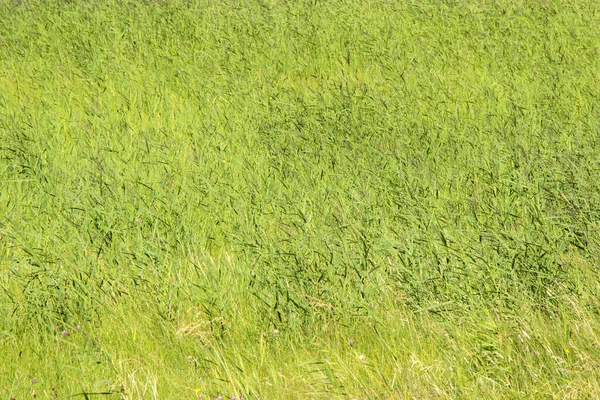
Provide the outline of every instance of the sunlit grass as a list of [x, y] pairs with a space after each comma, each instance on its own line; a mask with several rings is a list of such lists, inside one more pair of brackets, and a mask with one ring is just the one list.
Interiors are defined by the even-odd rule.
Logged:
[[17, 399], [81, 397], [211, 399], [221, 396], [269, 399], [476, 398], [595, 398], [600, 396], [600, 312], [598, 270], [600, 259], [600, 7], [596, 1], [298, 1], [0, 1], [0, 397]]

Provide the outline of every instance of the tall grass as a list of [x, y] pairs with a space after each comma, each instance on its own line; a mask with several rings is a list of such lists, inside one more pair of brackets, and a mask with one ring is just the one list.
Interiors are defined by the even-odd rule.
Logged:
[[4, 398], [217, 398], [303, 399], [448, 398], [600, 398], [600, 61], [600, 5], [595, 1], [273, 1], [0, 1], [0, 395]]

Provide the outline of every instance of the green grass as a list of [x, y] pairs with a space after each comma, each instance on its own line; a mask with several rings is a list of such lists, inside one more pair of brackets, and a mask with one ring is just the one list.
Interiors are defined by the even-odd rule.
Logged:
[[237, 396], [258, 399], [547, 398], [600, 398], [600, 4], [596, 0], [400, 1], [383, 0], [279, 1], [69, 1], [0, 0], [0, 399], [141, 398], [204, 399]]

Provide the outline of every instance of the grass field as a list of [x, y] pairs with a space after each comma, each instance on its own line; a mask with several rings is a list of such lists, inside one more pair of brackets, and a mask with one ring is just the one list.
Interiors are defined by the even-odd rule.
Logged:
[[0, 0], [0, 399], [217, 399], [395, 399], [600, 398], [600, 3], [595, 0], [359, 0], [297, 1], [286, 0], [112, 1]]

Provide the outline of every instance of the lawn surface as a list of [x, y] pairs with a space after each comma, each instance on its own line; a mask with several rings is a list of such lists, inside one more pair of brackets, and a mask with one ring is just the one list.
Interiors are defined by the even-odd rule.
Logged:
[[0, 399], [150, 399], [321, 399], [600, 398], [600, 3], [595, 0], [327, 0], [72, 1], [0, 0]]

